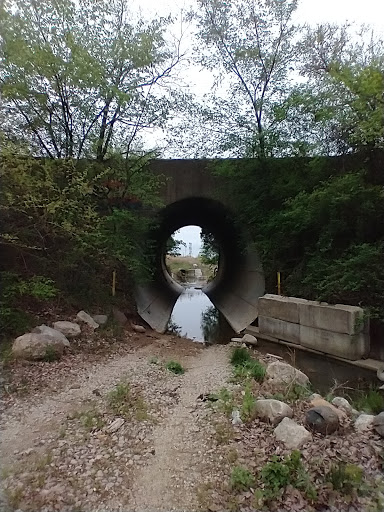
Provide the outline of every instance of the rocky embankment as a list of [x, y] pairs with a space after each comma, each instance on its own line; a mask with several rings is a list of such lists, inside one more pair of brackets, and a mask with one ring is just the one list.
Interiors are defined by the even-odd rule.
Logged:
[[[2, 491], [2, 510], [35, 511], [84, 511], [202, 510], [207, 511], [310, 510], [358, 511], [383, 510], [383, 415], [370, 415], [355, 409], [343, 396], [321, 396], [313, 393], [306, 375], [272, 354], [265, 355], [242, 347], [240, 343], [208, 347], [172, 336], [161, 336], [132, 325], [117, 332], [115, 328], [97, 328], [81, 320], [79, 333], [59, 320], [61, 329], [68, 342], [57, 353], [45, 348], [33, 360], [13, 359], [8, 362], [4, 378], [1, 429]], [[56, 336], [42, 327], [45, 333], [34, 333], [49, 337]]]

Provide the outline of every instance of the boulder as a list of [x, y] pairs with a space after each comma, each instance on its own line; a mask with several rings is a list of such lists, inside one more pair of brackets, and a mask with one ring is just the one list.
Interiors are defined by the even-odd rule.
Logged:
[[65, 346], [69, 348], [70, 344], [68, 340], [64, 334], [60, 331], [54, 328], [52, 328], [44, 324], [41, 325], [36, 327], [32, 330], [32, 333], [37, 333], [47, 335], [55, 338], [62, 341], [64, 345]]
[[342, 410], [348, 414], [351, 414], [353, 409], [350, 403], [343, 397], [335, 397], [332, 401], [331, 403], [336, 407]]
[[299, 449], [306, 443], [313, 439], [311, 433], [302, 426], [297, 424], [295, 421], [287, 417], [285, 417], [274, 430], [275, 435], [277, 440], [283, 442], [286, 448], [293, 450]]
[[66, 336], [70, 338], [76, 337], [80, 335], [81, 333], [81, 329], [79, 325], [79, 324], [73, 322], [65, 321], [58, 321], [53, 324], [54, 329], [61, 332], [62, 333]]
[[81, 311], [77, 314], [77, 318], [81, 321], [85, 323], [94, 329], [95, 329], [99, 327], [99, 324], [95, 322], [93, 318], [87, 313], [85, 311]]
[[126, 316], [123, 312], [116, 308], [113, 308], [113, 317], [116, 323], [117, 323], [122, 326], [124, 326], [127, 322], [128, 320]]
[[309, 383], [309, 379], [304, 373], [297, 369], [287, 363], [280, 361], [275, 361], [268, 364], [266, 371], [266, 377], [274, 383], [279, 384], [288, 384], [295, 383], [302, 386], [307, 386]]
[[46, 334], [36, 333], [27, 333], [15, 339], [12, 348], [12, 353], [14, 357], [22, 359], [35, 360], [45, 359], [48, 355], [57, 357], [58, 358], [63, 354], [64, 350], [67, 345], [60, 339], [56, 336], [51, 336]]
[[373, 427], [378, 434], [382, 437], [384, 437], [384, 412], [382, 412], [376, 416], [375, 417], [372, 423]]
[[100, 314], [101, 315], [93, 315], [93, 317], [94, 321], [100, 325], [104, 325], [106, 324], [108, 320], [108, 317], [109, 316]]
[[346, 414], [343, 410], [339, 409], [329, 402], [324, 399], [320, 397], [321, 398], [315, 398], [311, 400], [310, 404], [313, 408], [322, 407], [326, 407], [330, 408], [339, 416], [339, 420], [343, 420], [346, 418]]
[[241, 341], [241, 342], [250, 344], [255, 345], [257, 344], [257, 340], [256, 337], [248, 333], [245, 333], [242, 338]]
[[236, 343], [240, 343], [242, 342], [242, 338], [234, 337], [232, 339], [231, 337], [231, 342], [235, 343], [238, 344]]
[[256, 412], [257, 416], [262, 419], [268, 421], [276, 426], [284, 417], [293, 418], [293, 411], [290, 406], [278, 400], [272, 399], [260, 399], [255, 402]]
[[135, 324], [132, 324], [132, 328], [135, 332], [140, 333], [145, 333], [146, 331], [146, 330], [143, 326]]
[[339, 428], [340, 424], [339, 417], [337, 413], [330, 407], [326, 406], [319, 407], [315, 407], [310, 409], [306, 412], [306, 423], [311, 430], [320, 433], [324, 435], [330, 434], [334, 432]]
[[354, 426], [355, 430], [359, 432], [362, 432], [368, 430], [373, 426], [373, 422], [375, 418], [375, 415], [361, 414], [356, 420]]

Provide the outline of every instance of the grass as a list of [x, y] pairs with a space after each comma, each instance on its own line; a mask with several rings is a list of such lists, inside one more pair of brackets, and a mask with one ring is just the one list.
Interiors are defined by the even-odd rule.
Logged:
[[167, 370], [175, 374], [180, 375], [185, 373], [185, 369], [183, 367], [179, 362], [171, 360], [172, 361], [167, 362], [165, 366]]
[[45, 353], [42, 359], [44, 361], [48, 362], [52, 362], [57, 360], [60, 359], [60, 355], [56, 350], [54, 347], [48, 345], [46, 348]]
[[377, 389], [372, 387], [368, 390], [364, 391], [359, 391], [356, 396], [352, 401], [352, 405], [355, 409], [369, 413], [378, 414], [384, 410], [384, 393]]
[[345, 495], [349, 495], [359, 491], [360, 488], [363, 481], [364, 474], [363, 469], [356, 465], [343, 462], [339, 462], [338, 464], [334, 464], [326, 476], [326, 480], [332, 485], [333, 489], [340, 492]]
[[[89, 431], [95, 430], [99, 430], [105, 426], [105, 421], [102, 414], [94, 408], [90, 408], [85, 410], [75, 412], [71, 415], [71, 419], [79, 419], [81, 424], [85, 430]], [[64, 435], [60, 433], [64, 438], [65, 432], [64, 430]]]
[[235, 382], [242, 381], [250, 379], [254, 379], [258, 382], [262, 383], [265, 377], [266, 369], [264, 365], [259, 361], [252, 358], [250, 353], [247, 348], [242, 347], [238, 347], [233, 350], [231, 356], [230, 361], [233, 367], [233, 376]]
[[227, 423], [222, 422], [224, 423], [218, 423], [214, 425], [215, 432], [214, 436], [216, 441], [218, 445], [226, 445], [230, 441], [233, 439], [233, 430], [231, 426]]
[[139, 421], [144, 421], [149, 418], [148, 411], [148, 406], [143, 397], [137, 393], [133, 394], [130, 387], [129, 383], [124, 381], [117, 384], [113, 390], [108, 393], [107, 398], [107, 402], [109, 407], [116, 415], [125, 417], [125, 418], [133, 416]]
[[251, 356], [247, 348], [241, 347], [236, 347], [232, 352], [230, 360], [230, 363], [234, 366], [242, 366], [246, 363], [250, 361], [251, 361]]

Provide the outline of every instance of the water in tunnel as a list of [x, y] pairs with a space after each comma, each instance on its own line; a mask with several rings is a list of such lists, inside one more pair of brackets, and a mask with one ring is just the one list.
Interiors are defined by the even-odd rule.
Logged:
[[256, 318], [258, 297], [264, 294], [264, 277], [258, 255], [247, 248], [245, 231], [238, 227], [228, 209], [218, 201], [204, 198], [188, 198], [170, 204], [160, 211], [158, 226], [151, 235], [152, 241], [156, 247], [156, 266], [152, 283], [138, 286], [136, 292], [136, 300], [139, 314], [151, 327], [160, 332], [165, 331], [175, 303], [184, 289], [182, 285], [176, 281], [168, 271], [165, 258], [167, 242], [173, 233], [184, 226], [193, 225], [201, 226], [203, 232], [212, 234], [220, 250], [219, 263], [215, 277], [203, 287], [203, 291], [226, 319], [235, 332], [240, 332]]

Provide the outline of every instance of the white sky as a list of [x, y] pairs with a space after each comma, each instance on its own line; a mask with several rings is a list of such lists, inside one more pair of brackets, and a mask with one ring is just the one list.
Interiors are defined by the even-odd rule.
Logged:
[[[341, 24], [346, 22], [371, 25], [375, 32], [384, 34], [384, 0], [299, 0], [299, 5], [294, 16], [295, 23], [307, 23], [313, 25], [327, 22]], [[134, 6], [140, 7], [145, 15], [152, 18], [158, 14], [164, 16], [169, 14], [178, 15], [182, 11], [187, 12], [191, 2], [184, 0], [176, 0], [172, 1], [166, 0], [139, 0], [132, 0]], [[177, 237], [188, 244], [192, 242], [193, 255], [197, 256], [201, 247], [200, 234], [200, 228], [196, 226], [187, 226], [180, 230]], [[192, 90], [198, 94], [207, 92], [212, 83], [209, 73], [196, 71], [188, 76]]]

